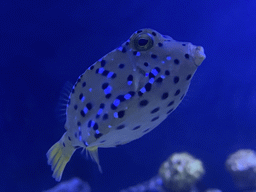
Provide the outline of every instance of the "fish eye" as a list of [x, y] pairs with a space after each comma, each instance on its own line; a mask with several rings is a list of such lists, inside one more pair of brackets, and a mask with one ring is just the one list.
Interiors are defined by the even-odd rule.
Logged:
[[141, 34], [137, 34], [137, 35], [134, 40], [134, 45], [135, 49], [137, 49], [139, 51], [146, 51], [152, 48], [153, 46], [153, 42], [154, 44], [153, 38], [150, 34], [146, 33], [143, 34], [142, 32]]

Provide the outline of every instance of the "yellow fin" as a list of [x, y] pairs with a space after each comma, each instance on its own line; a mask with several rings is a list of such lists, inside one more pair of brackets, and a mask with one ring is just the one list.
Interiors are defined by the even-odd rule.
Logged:
[[51, 165], [51, 168], [53, 172], [53, 179], [54, 177], [56, 181], [60, 181], [65, 167], [72, 155], [76, 149], [68, 143], [66, 139], [65, 138], [66, 133], [65, 133], [62, 138], [49, 149], [46, 155], [47, 155], [48, 160], [48, 164]]
[[102, 170], [102, 169], [99, 163], [98, 150], [98, 146], [92, 146], [94, 147], [89, 147], [85, 149], [88, 150], [91, 158], [97, 163], [99, 171], [101, 172], [99, 173], [103, 173]]

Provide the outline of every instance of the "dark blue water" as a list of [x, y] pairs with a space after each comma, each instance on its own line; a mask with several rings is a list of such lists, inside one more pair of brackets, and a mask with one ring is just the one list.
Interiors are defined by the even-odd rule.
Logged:
[[238, 1], [217, 0], [213, 1], [104, 1], [29, 1], [0, 1], [0, 133], [1, 141], [0, 185], [1, 191], [41, 191], [52, 187], [56, 184], [46, 160], [46, 152], [64, 133], [63, 123], [58, 121], [55, 111], [61, 90], [66, 81], [75, 82], [78, 76], [84, 72], [90, 65], [128, 39], [133, 32], [141, 28], [150, 27], [179, 41], [189, 41], [194, 44], [203, 46], [207, 57], [194, 76], [189, 92], [177, 110], [157, 128], [140, 139], [129, 144], [115, 148], [98, 150], [104, 174], [100, 174], [95, 163], [87, 160], [77, 151], [64, 171], [63, 181], [76, 176], [89, 182], [94, 192], [108, 191], [113, 192], [147, 180], [156, 175], [160, 164], [173, 152], [187, 151], [204, 162], [206, 174], [200, 185], [201, 189], [209, 187], [216, 187], [228, 192], [234, 190], [231, 178], [225, 170], [224, 162], [229, 154], [241, 148], [248, 148], [255, 149], [256, 143], [255, 129], [256, 125], [256, 66], [256, 0]]

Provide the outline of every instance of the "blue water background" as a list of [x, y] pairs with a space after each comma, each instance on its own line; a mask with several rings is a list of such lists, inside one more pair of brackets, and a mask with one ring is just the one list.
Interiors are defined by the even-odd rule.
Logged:
[[99, 173], [96, 164], [76, 152], [64, 171], [63, 180], [67, 180], [75, 176], [89, 182], [94, 192], [113, 192], [147, 180], [157, 174], [160, 165], [171, 153], [186, 151], [203, 161], [205, 166], [206, 174], [200, 184], [200, 189], [211, 187], [219, 188], [225, 191], [234, 191], [232, 181], [225, 169], [224, 163], [229, 154], [241, 148], [255, 149], [256, 143], [256, 136], [255, 132], [256, 124], [256, 22], [256, 0], [230, 1], [226, 0], [204, 1], [195, 0], [191, 1], [180, 0], [164, 1], [138, 1], [134, 0], [128, 1], [81, 1], [23, 1], [1, 0], [0, 5], [0, 130], [1, 153], [0, 174], [0, 191], [21, 191], [32, 192], [46, 190], [56, 185], [46, 159], [46, 151], [61, 137], [64, 132], [63, 122], [59, 122], [55, 111], [61, 91], [66, 81], [74, 83], [79, 75], [83, 73], [90, 65], [128, 39], [133, 32], [141, 28], [150, 27], [177, 40], [190, 42], [204, 47], [207, 58], [198, 69], [192, 81], [189, 92], [177, 110], [157, 128], [140, 139], [123, 146], [107, 149], [100, 149], [99, 153], [103, 174]]

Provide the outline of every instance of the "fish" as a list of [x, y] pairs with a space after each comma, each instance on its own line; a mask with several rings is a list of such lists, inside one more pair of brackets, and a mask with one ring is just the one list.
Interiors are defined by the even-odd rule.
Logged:
[[187, 92], [192, 78], [198, 68], [206, 57], [202, 46], [196, 46], [189, 42], [183, 42], [177, 41], [167, 35], [163, 35], [155, 30], [148, 28], [138, 30], [132, 34], [128, 40], [90, 66], [83, 74], [79, 76], [70, 93], [66, 107], [66, 118], [65, 127], [66, 131], [59, 141], [52, 146], [48, 151], [46, 155], [50, 166], [53, 172], [52, 176], [56, 181], [60, 181], [66, 165], [75, 151], [79, 148], [83, 148], [97, 164], [100, 172], [102, 171], [99, 161], [98, 152], [98, 148], [107, 148], [125, 144], [135, 140], [150, 132], [169, 116], [177, 107], [183, 99]]

